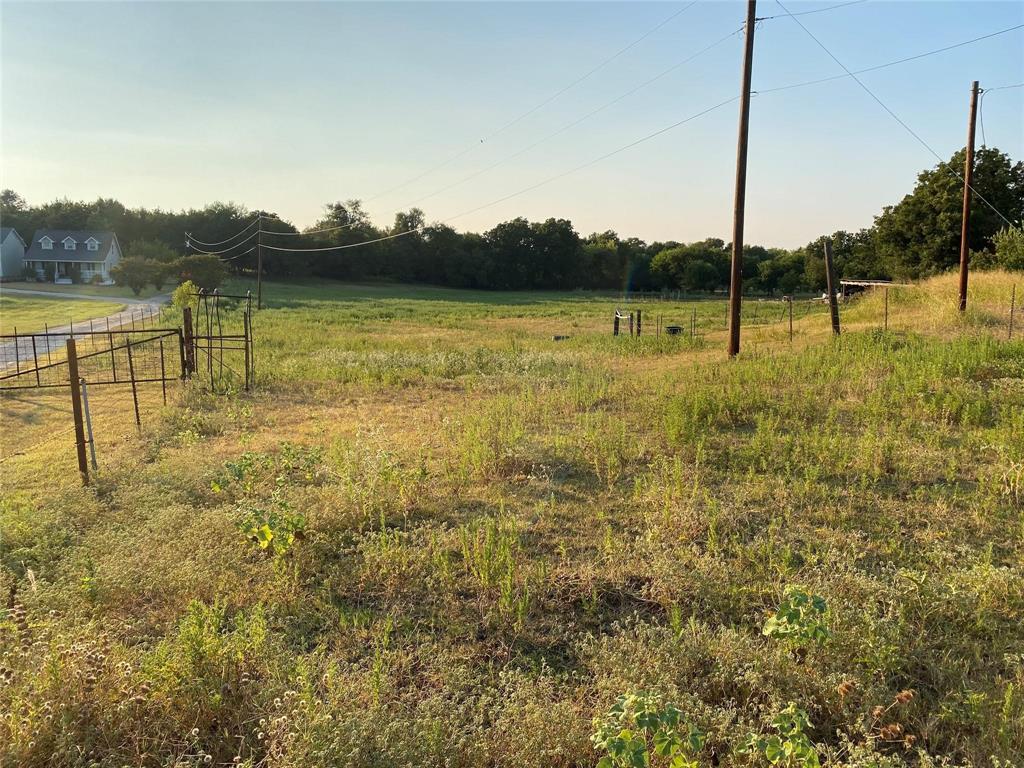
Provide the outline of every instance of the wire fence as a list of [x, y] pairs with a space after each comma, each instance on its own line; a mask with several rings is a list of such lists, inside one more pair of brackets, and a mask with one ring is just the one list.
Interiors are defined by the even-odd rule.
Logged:
[[123, 433], [125, 424], [141, 430], [143, 411], [168, 405], [170, 392], [189, 379], [217, 394], [252, 387], [255, 375], [255, 365], [250, 296], [228, 296], [216, 292], [198, 294], [196, 304], [183, 310], [181, 326], [157, 326], [154, 312], [114, 327], [63, 330], [0, 335], [0, 392], [7, 435], [15, 431], [18, 440], [2, 446], [0, 461], [33, 454], [52, 444], [67, 441], [74, 449], [83, 482], [89, 483], [89, 472], [98, 468], [97, 432], [109, 437]]

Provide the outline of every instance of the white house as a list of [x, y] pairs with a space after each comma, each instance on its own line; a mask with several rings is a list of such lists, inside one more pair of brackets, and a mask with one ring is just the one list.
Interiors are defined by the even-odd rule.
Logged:
[[26, 249], [26, 244], [18, 233], [12, 227], [0, 227], [0, 280], [5, 281], [21, 279], [24, 268], [24, 257]]
[[37, 230], [24, 256], [25, 265], [34, 269], [38, 278], [64, 284], [74, 282], [112, 284], [110, 269], [121, 260], [121, 250], [115, 233], [98, 231]]

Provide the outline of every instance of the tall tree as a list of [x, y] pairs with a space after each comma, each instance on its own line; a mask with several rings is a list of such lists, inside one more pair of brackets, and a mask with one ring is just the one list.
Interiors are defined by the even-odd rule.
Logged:
[[[878, 257], [894, 276], [909, 277], [928, 276], [948, 269], [958, 263], [963, 185], [961, 178], [966, 150], [959, 150], [949, 160], [919, 174], [915, 188], [896, 205], [885, 207], [875, 223], [875, 241]], [[974, 188], [976, 195], [969, 223], [969, 246], [974, 251], [991, 250], [993, 236], [1006, 224], [979, 196], [996, 208], [1012, 222], [1019, 222], [1024, 216], [1024, 163], [1011, 161], [1009, 156], [995, 148], [983, 147], [975, 153]]]

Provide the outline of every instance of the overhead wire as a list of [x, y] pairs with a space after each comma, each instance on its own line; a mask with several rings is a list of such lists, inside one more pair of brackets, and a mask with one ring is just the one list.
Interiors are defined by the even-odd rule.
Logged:
[[386, 196], [406, 187], [461, 158], [549, 104], [573, 88], [589, 78], [601, 69], [630, 50], [695, 5], [698, 0], [693, 0], [682, 8], [674, 12], [627, 45], [599, 63], [591, 69], [556, 92], [502, 125], [485, 136], [454, 155], [402, 183], [367, 198], [367, 202]]
[[[774, 92], [851, 77], [909, 133], [942, 163], [942, 158], [915, 132], [863, 84], [856, 75], [889, 67], [934, 55], [1020, 29], [1022, 24], [923, 53], [855, 71], [851, 71], [828, 50], [796, 17], [858, 4], [867, 0], [857, 0], [820, 9], [791, 13], [781, 2], [777, 3], [786, 13], [758, 20], [790, 17], [844, 70], [844, 74], [751, 92], [757, 94]], [[660, 73], [578, 119], [507, 157], [435, 192], [418, 199], [416, 203], [428, 199], [474, 178], [554, 137], [652, 83], [730, 38], [742, 30], [743, 26]], [[734, 101], [736, 96], [687, 118], [665, 127], [587, 162], [510, 194], [437, 222], [444, 223], [487, 208], [540, 187], [583, 169], [655, 137], [689, 121]], [[349, 249], [373, 244], [424, 231], [430, 226], [423, 226], [355, 243], [314, 248], [291, 248], [263, 245], [268, 250], [287, 252], [325, 252]], [[504, 130], [556, 98], [574, 85], [580, 82], [691, 7], [691, 3], [662, 22], [657, 26], [574, 82], [528, 112], [498, 129], [492, 136]], [[236, 245], [243, 244], [256, 234], [292, 236], [310, 235], [346, 229], [361, 223], [354, 221], [342, 225], [303, 232], [270, 232], [262, 229]], [[980, 194], [980, 199], [1008, 223], [1008, 219]], [[247, 251], [221, 260], [228, 261], [256, 250], [254, 246]], [[251, 227], [252, 223], [246, 228], [219, 244], [230, 241]], [[1022, 83], [985, 90], [1024, 87]], [[232, 250], [232, 246], [217, 252], [204, 252], [211, 256]], [[963, 178], [951, 169], [958, 178]]]
[[938, 54], [1024, 28], [1024, 24], [1019, 24], [998, 31], [912, 56], [842, 74], [795, 83], [782, 86], [764, 89], [753, 89], [752, 93], [761, 94], [798, 88], [828, 82], [845, 79], [852, 76], [867, 73]]
[[254, 224], [259, 224], [261, 217], [257, 216], [254, 220], [247, 225], [240, 231], [221, 241], [213, 242], [205, 242], [194, 238], [190, 232], [186, 231], [186, 235], [191, 241], [196, 243], [205, 247], [216, 247], [229, 242], [235, 239], [240, 235], [251, 229]]
[[[742, 25], [739, 29], [724, 36], [699, 51], [592, 111], [510, 155], [444, 187], [415, 200], [411, 205], [416, 205], [475, 178], [505, 163], [518, 157], [542, 143], [551, 139], [647, 86], [727, 40], [742, 30]], [[1020, 29], [1022, 24], [922, 53], [839, 75], [765, 89], [756, 90], [751, 93], [763, 94], [847, 78], [860, 74], [894, 66], [941, 53]], [[819, 9], [791, 14], [797, 16], [822, 12], [857, 4], [867, 0], [857, 0], [857, 2], [844, 3]], [[305, 234], [349, 228], [350, 223], [339, 227], [302, 233], [278, 233], [287, 235]], [[786, 18], [786, 13], [763, 19]], [[1013, 84], [1005, 88], [1019, 87]]]
[[194, 242], [200, 242], [189, 238], [186, 241], [186, 246], [203, 255], [219, 255], [231, 251], [240, 246], [243, 246], [257, 236], [262, 234], [262, 230], [257, 230], [238, 242], [226, 248], [212, 251], [195, 248], [192, 244]]
[[744, 28], [742, 27], [727, 34], [693, 54], [671, 66], [645, 81], [576, 119], [515, 152], [485, 167], [416, 200], [411, 205], [417, 205], [422, 202], [459, 186], [516, 158], [585, 121], [669, 74], [733, 37]]
[[[849, 0], [849, 1], [822, 8], [798, 12], [791, 15], [800, 16], [813, 14], [830, 11], [853, 5], [862, 4], [868, 0]], [[779, 18], [784, 18], [785, 14], [763, 17], [758, 17], [755, 21], [764, 21]]]
[[[914, 138], [934, 156], [942, 164], [946, 161], [917, 133], [876, 95], [807, 28], [800, 20], [791, 14], [781, 0], [775, 1], [833, 61], [837, 64], [875, 101]], [[1007, 224], [1013, 226], [1010, 220], [972, 186], [968, 185], [972, 192]], [[950, 172], [966, 184], [963, 177], [954, 169], [950, 166], [946, 166]]]
[[982, 146], [984, 147], [988, 144], [985, 133], [984, 116], [984, 100], [987, 93], [1001, 90], [1024, 87], [1024, 83], [980, 89], [981, 96], [978, 105], [980, 126], [982, 135]]
[[266, 234], [284, 236], [305, 236], [346, 229], [362, 223], [358, 221], [352, 221], [345, 224], [332, 227], [328, 227], [314, 230], [309, 230], [297, 232], [274, 232], [262, 230], [262, 234]]
[[522, 195], [591, 166], [654, 138], [737, 100], [739, 96], [733, 96], [714, 105], [632, 141], [613, 150], [567, 170], [486, 203], [461, 212], [430, 225], [426, 225], [361, 242], [335, 246], [305, 249], [284, 248], [264, 245], [263, 248], [277, 251], [296, 252], [322, 252], [344, 250], [382, 242], [424, 231], [439, 223], [443, 224], [485, 209]]

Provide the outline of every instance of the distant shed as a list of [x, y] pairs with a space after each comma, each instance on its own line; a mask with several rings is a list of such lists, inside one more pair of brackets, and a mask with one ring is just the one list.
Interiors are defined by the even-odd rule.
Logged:
[[24, 257], [26, 249], [26, 244], [16, 230], [10, 227], [0, 227], [0, 281], [21, 280], [24, 269]]

